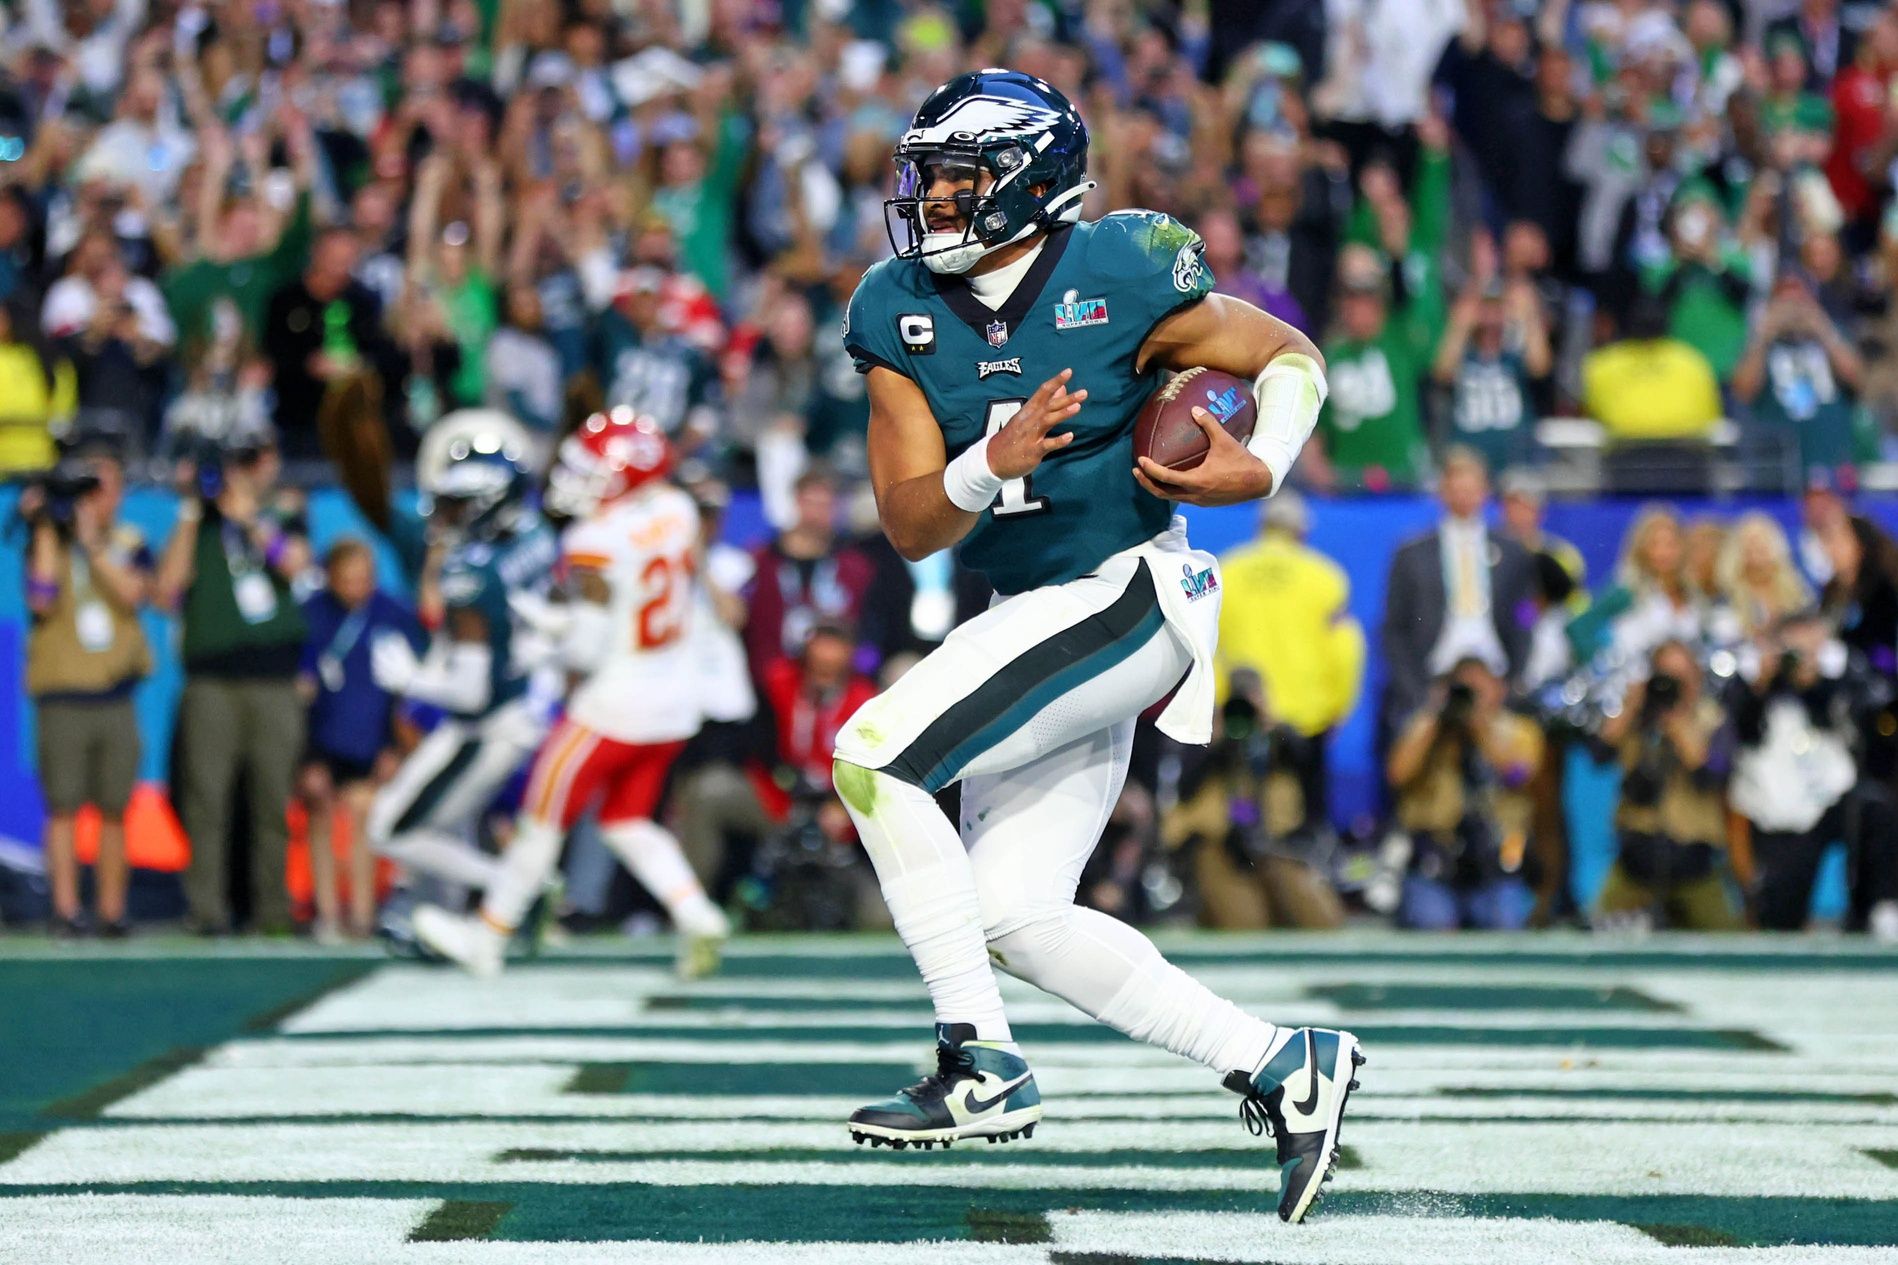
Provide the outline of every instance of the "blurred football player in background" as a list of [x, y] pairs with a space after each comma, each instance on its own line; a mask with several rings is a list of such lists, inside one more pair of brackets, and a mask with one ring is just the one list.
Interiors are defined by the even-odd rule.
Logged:
[[[474, 829], [503, 786], [532, 755], [546, 732], [548, 704], [531, 682], [548, 657], [540, 625], [558, 553], [556, 539], [531, 501], [531, 479], [520, 452], [498, 435], [477, 434], [457, 439], [440, 470], [424, 485], [424, 511], [432, 544], [442, 560], [430, 583], [441, 605], [441, 623], [426, 654], [418, 658], [405, 638], [382, 635], [371, 646], [376, 683], [412, 703], [441, 711], [442, 719], [414, 749], [372, 805], [367, 831], [373, 847], [411, 873], [429, 876], [453, 888], [485, 890], [499, 863], [474, 843]], [[383, 931], [398, 944], [407, 938], [410, 901], [396, 900], [383, 910]]]
[[674, 837], [653, 820], [670, 767], [702, 722], [701, 649], [690, 633], [702, 606], [696, 596], [701, 527], [696, 502], [666, 477], [672, 466], [672, 447], [655, 422], [624, 407], [593, 416], [560, 446], [547, 491], [548, 508], [571, 519], [560, 548], [568, 603], [557, 657], [577, 680], [564, 717], [535, 758], [519, 825], [476, 916], [463, 917], [430, 905], [416, 910], [414, 928], [421, 943], [480, 975], [499, 971], [508, 941], [546, 885], [566, 834], [580, 817], [597, 805], [602, 839], [639, 882], [666, 908], [680, 937], [679, 971], [689, 979], [716, 968], [718, 947], [730, 932], [725, 916], [706, 894]]

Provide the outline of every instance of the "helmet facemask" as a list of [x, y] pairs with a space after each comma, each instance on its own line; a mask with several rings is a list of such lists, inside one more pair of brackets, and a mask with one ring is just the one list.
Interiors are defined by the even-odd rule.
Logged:
[[[963, 274], [984, 256], [1061, 220], [1070, 222], [1079, 216], [1081, 196], [1094, 185], [1090, 182], [1059, 192], [1031, 183], [1035, 157], [1022, 144], [1012, 142], [985, 147], [969, 146], [899, 147], [896, 157], [899, 174], [896, 194], [885, 202], [886, 228], [897, 257], [919, 259], [932, 271], [941, 274]], [[932, 196], [929, 190], [943, 183], [959, 185], [968, 185], [947, 196]], [[954, 228], [932, 227], [945, 210], [953, 213]], [[908, 242], [899, 240], [897, 224], [902, 224]]]

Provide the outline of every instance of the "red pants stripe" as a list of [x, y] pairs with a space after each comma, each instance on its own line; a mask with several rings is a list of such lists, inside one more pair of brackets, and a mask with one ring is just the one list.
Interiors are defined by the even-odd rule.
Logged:
[[526, 813], [565, 832], [597, 802], [602, 826], [652, 818], [657, 809], [669, 769], [685, 745], [683, 740], [648, 744], [626, 743], [607, 738], [570, 720], [563, 720], [542, 746], [533, 763], [524, 804]]

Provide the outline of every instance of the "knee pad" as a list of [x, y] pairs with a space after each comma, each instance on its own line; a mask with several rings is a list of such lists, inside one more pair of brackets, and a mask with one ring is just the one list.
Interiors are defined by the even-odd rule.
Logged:
[[1002, 920], [987, 922], [985, 932], [991, 959], [997, 967], [1028, 982], [1034, 982], [1051, 966], [1064, 960], [1072, 947], [1071, 905], [1060, 908], [1016, 912]]
[[895, 777], [894, 771], [886, 767], [895, 752], [891, 740], [889, 727], [882, 722], [885, 696], [880, 695], [862, 704], [838, 730], [833, 755], [834, 761], [844, 762], [871, 771], [880, 771]]

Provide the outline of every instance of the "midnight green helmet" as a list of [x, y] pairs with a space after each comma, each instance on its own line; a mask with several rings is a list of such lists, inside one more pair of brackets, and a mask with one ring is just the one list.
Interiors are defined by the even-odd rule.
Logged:
[[[962, 273], [992, 250], [1079, 216], [1082, 197], [1095, 185], [1086, 178], [1088, 132], [1077, 110], [1061, 92], [1039, 78], [1015, 71], [987, 69], [958, 76], [928, 95], [894, 151], [899, 173], [896, 195], [885, 202], [886, 228], [898, 257], [921, 259], [933, 272]], [[986, 190], [963, 190], [950, 197], [928, 197], [933, 177], [946, 174], [951, 181], [976, 179], [982, 170], [992, 178]], [[929, 230], [930, 205], [953, 209], [963, 227], [958, 231]]]

